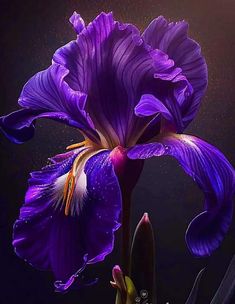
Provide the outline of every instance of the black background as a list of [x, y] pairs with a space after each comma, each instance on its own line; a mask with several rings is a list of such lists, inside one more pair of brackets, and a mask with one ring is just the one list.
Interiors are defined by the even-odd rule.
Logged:
[[[143, 30], [153, 18], [162, 15], [174, 21], [184, 19], [190, 23], [190, 35], [200, 43], [208, 64], [209, 74], [209, 86], [198, 116], [185, 132], [201, 137], [221, 149], [230, 161], [234, 164], [235, 143], [234, 139], [235, 95], [235, 2], [231, 0], [220, 1], [216, 0], [180, 0], [90, 1], [20, 1], [11, 1], [0, 1], [0, 60], [0, 86], [0, 113], [5, 114], [17, 108], [17, 99], [23, 85], [32, 75], [48, 66], [55, 50], [75, 37], [68, 20], [74, 10], [80, 13], [88, 24], [100, 11], [113, 11], [116, 19], [133, 23]], [[201, 285], [199, 303], [208, 304], [220, 282], [231, 258], [235, 252], [235, 225], [233, 224], [222, 245], [209, 259], [195, 259], [189, 254], [184, 241], [184, 234], [189, 222], [202, 208], [203, 196], [190, 177], [186, 176], [175, 160], [167, 158], [147, 160], [143, 173], [134, 193], [132, 221], [133, 228], [145, 210], [149, 213], [156, 234], [157, 246], [157, 291], [159, 304], [181, 304], [185, 301], [198, 271], [206, 265], [207, 269]], [[72, 142], [80, 140], [77, 131], [51, 121], [39, 121], [34, 139], [23, 145], [14, 145], [0, 135], [1, 162], [0, 223], [0, 304], [18, 303], [67, 304], [114, 303], [114, 291], [109, 285], [112, 266], [118, 263], [118, 249], [101, 264], [96, 266], [92, 270], [102, 278], [96, 287], [80, 292], [72, 292], [66, 295], [55, 294], [53, 290], [53, 278], [51, 274], [34, 270], [15, 255], [11, 243], [12, 225], [17, 216], [24, 197], [29, 172], [38, 169], [46, 163], [47, 157], [63, 152], [66, 146]]]

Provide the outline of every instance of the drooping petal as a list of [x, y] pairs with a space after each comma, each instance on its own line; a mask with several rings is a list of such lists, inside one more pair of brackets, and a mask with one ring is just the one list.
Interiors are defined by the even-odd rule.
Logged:
[[84, 264], [84, 256], [88, 255], [86, 263], [91, 264], [101, 261], [113, 250], [114, 237], [114, 233], [120, 226], [119, 220], [121, 208], [121, 195], [119, 186], [108, 151], [99, 152], [92, 154], [78, 171], [76, 180], [73, 200], [71, 204], [79, 206], [71, 207], [71, 211], [66, 217], [63, 199], [64, 187], [67, 176], [77, 158], [88, 151], [85, 147], [53, 158], [52, 164], [37, 172], [33, 172], [29, 181], [29, 188], [26, 195], [25, 202], [20, 211], [20, 215], [14, 226], [13, 244], [17, 255], [26, 260], [36, 268], [43, 269], [52, 270], [57, 280], [62, 280], [61, 284], [70, 284], [70, 280]]
[[49, 234], [52, 224], [53, 216], [55, 213], [52, 191], [56, 180], [61, 176], [65, 175], [71, 168], [74, 161], [78, 154], [82, 152], [82, 148], [80, 151], [72, 151], [62, 155], [64, 159], [56, 161], [59, 155], [52, 159], [52, 164], [45, 167], [40, 171], [32, 172], [29, 181], [29, 187], [25, 198], [25, 202], [20, 211], [19, 219], [15, 223], [13, 237], [13, 245], [15, 248], [16, 252], [21, 258], [25, 259], [35, 267], [41, 269], [50, 269], [49, 243], [50, 239]]
[[154, 48], [159, 49], [168, 54], [170, 58], [174, 60], [176, 66], [180, 67], [193, 88], [193, 93], [190, 99], [184, 107], [183, 119], [186, 126], [194, 117], [200, 104], [200, 101], [204, 94], [206, 89], [208, 76], [207, 67], [204, 57], [202, 56], [200, 47], [198, 43], [188, 37], [188, 25], [185, 21], [177, 22], [168, 22], [164, 17], [160, 16], [152, 21], [143, 34], [144, 41]]
[[66, 114], [62, 112], [45, 112], [38, 110], [33, 110], [24, 108], [17, 111], [13, 112], [6, 116], [0, 117], [0, 127], [5, 136], [13, 142], [19, 144], [23, 143], [26, 141], [31, 139], [34, 135], [35, 127], [35, 123], [37, 119], [42, 118], [47, 118], [59, 121], [70, 125], [78, 128], [80, 126], [76, 121], [70, 120]]
[[0, 118], [0, 126], [3, 132], [13, 141], [17, 143], [20, 143], [31, 138], [34, 132], [35, 120], [39, 118], [49, 118], [60, 121], [69, 125], [79, 128], [89, 135], [89, 137], [93, 138], [97, 135], [93, 128], [92, 124], [85, 110], [84, 111], [87, 95], [81, 92], [72, 90], [64, 80], [68, 72], [67, 68], [54, 64], [48, 68], [48, 69], [38, 73], [27, 82], [23, 89], [19, 99], [19, 103], [22, 109]]
[[211, 145], [200, 139], [192, 136], [172, 134], [173, 135], [167, 135], [157, 142], [143, 145], [138, 145], [129, 150], [128, 157], [132, 159], [143, 159], [155, 156], [169, 155], [175, 157], [179, 162], [187, 174], [189, 174], [204, 193], [205, 198], [204, 211], [196, 217], [190, 224], [186, 233], [186, 241], [189, 248], [194, 255], [199, 256], [208, 256], [218, 247], [228, 229], [231, 222], [233, 206], [232, 201], [232, 196], [234, 192], [235, 182], [234, 170], [228, 161], [220, 151]]
[[143, 126], [150, 119], [144, 118], [140, 119], [134, 115], [134, 108], [143, 94], [147, 92], [162, 95], [174, 94], [172, 87], [178, 87], [178, 83], [187, 82], [184, 76], [180, 75], [182, 69], [174, 67], [174, 62], [170, 60], [166, 54], [158, 50], [153, 50], [147, 45], [143, 41], [137, 28], [130, 24], [124, 24], [114, 21], [111, 13], [108, 14], [102, 13], [79, 34], [77, 40], [69, 43], [57, 51], [53, 58], [54, 61], [66, 67], [69, 71], [66, 80], [72, 88], [86, 93], [88, 97], [87, 100], [87, 109], [98, 130], [117, 145], [126, 145], [129, 141], [131, 136], [135, 136]]

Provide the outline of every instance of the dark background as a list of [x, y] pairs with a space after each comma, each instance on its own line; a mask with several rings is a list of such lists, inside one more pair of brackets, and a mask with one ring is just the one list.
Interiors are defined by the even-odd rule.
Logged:
[[[218, 1], [204, 0], [180, 0], [86, 1], [18, 1], [0, 1], [0, 56], [1, 60], [0, 65], [0, 114], [5, 114], [17, 108], [17, 99], [24, 84], [32, 75], [48, 66], [55, 50], [75, 37], [68, 19], [75, 9], [80, 13], [88, 24], [101, 11], [113, 11], [116, 19], [133, 23], [143, 30], [151, 20], [161, 14], [174, 21], [185, 19], [190, 23], [190, 35], [200, 43], [208, 64], [209, 74], [209, 86], [198, 116], [185, 132], [199, 136], [221, 149], [230, 161], [234, 164], [235, 143], [234, 139], [235, 95], [235, 4], [233, 0]], [[214, 294], [235, 251], [235, 225], [233, 224], [222, 245], [209, 259], [195, 259], [189, 254], [184, 241], [184, 234], [189, 222], [202, 208], [203, 196], [191, 179], [186, 176], [175, 160], [167, 158], [156, 158], [147, 161], [142, 175], [134, 194], [132, 223], [134, 227], [145, 210], [149, 213], [156, 234], [157, 248], [157, 291], [159, 304], [179, 304], [184, 303], [191, 288], [195, 277], [201, 268], [208, 266], [201, 285], [199, 303], [207, 304]], [[80, 139], [77, 131], [51, 121], [39, 121], [34, 139], [23, 145], [14, 145], [0, 135], [1, 164], [0, 177], [1, 183], [0, 204], [0, 304], [20, 303], [33, 304], [67, 304], [114, 303], [114, 291], [109, 285], [112, 266], [118, 263], [118, 249], [101, 264], [92, 269], [101, 279], [97, 286], [81, 292], [72, 292], [66, 295], [55, 294], [53, 290], [53, 278], [51, 274], [35, 270], [15, 255], [11, 243], [12, 225], [17, 216], [24, 197], [29, 172], [40, 168], [46, 163], [47, 157], [63, 152], [67, 145]]]

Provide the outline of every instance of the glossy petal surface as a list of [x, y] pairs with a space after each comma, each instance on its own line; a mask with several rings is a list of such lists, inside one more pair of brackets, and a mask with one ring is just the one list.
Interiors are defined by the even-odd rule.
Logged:
[[71, 24], [72, 24], [74, 29], [77, 34], [79, 34], [85, 27], [85, 23], [81, 16], [76, 12], [74, 12], [72, 16], [71, 16], [69, 20]]
[[[84, 265], [84, 257], [87, 253], [87, 263], [89, 264], [101, 261], [113, 250], [114, 233], [120, 226], [119, 219], [121, 207], [121, 195], [117, 179], [114, 173], [113, 167], [109, 157], [109, 152], [101, 152], [89, 158], [86, 163], [84, 168], [84, 172], [86, 176], [86, 192], [81, 203], [80, 213], [75, 213], [72, 215], [65, 216], [64, 211], [64, 205], [58, 204], [62, 197], [65, 177], [79, 153], [85, 149], [80, 149], [68, 153], [64, 155], [58, 156], [52, 159], [53, 163], [37, 172], [33, 172], [29, 181], [29, 188], [26, 195], [25, 202], [20, 211], [20, 215], [14, 226], [14, 237], [13, 244], [18, 255], [34, 266], [41, 269], [49, 269], [53, 271], [56, 279], [64, 281], [68, 280], [76, 271]], [[81, 187], [81, 183], [77, 183], [76, 187]]]
[[68, 74], [68, 70], [60, 65], [54, 64], [46, 70], [38, 73], [29, 80], [24, 87], [20, 96], [19, 101], [20, 106], [23, 108], [6, 116], [0, 117], [0, 126], [5, 134], [13, 141], [17, 143], [20, 143], [31, 138], [34, 132], [35, 120], [39, 118], [50, 118], [78, 128], [82, 130], [92, 138], [99, 135], [93, 130], [93, 126], [91, 121], [85, 110], [84, 111], [87, 95], [81, 92], [72, 90], [64, 80], [65, 76]]
[[150, 157], [167, 155], [175, 157], [179, 162], [186, 173], [190, 175], [204, 193], [205, 199], [204, 208], [206, 209], [194, 219], [190, 224], [186, 233], [186, 241], [189, 248], [194, 255], [199, 256], [208, 256], [219, 246], [229, 228], [232, 218], [232, 212], [233, 208], [232, 197], [234, 193], [235, 179], [234, 170], [227, 160], [220, 151], [211, 145], [200, 139], [189, 135], [179, 135], [173, 134], [164, 136], [158, 143], [153, 143], [137, 146], [129, 150], [128, 156], [132, 159], [145, 159]]
[[158, 50], [153, 50], [143, 41], [137, 28], [130, 24], [124, 24], [114, 21], [112, 14], [108, 14], [102, 13], [80, 33], [76, 41], [72, 41], [57, 51], [53, 58], [54, 61], [66, 67], [69, 71], [66, 80], [73, 89], [87, 93], [87, 109], [98, 130], [117, 145], [120, 144], [125, 146], [131, 139], [137, 135], [149, 119], [145, 118], [140, 119], [134, 115], [134, 108], [144, 93], [148, 92], [158, 96], [166, 95], [169, 100], [174, 99], [176, 94], [182, 86], [189, 86], [184, 76], [180, 74], [182, 70], [174, 67], [174, 62], [168, 58], [166, 54]]
[[204, 58], [201, 53], [201, 49], [198, 43], [188, 37], [188, 25], [186, 21], [174, 22], [168, 22], [164, 17], [160, 16], [152, 21], [143, 34], [143, 37], [146, 42], [154, 48], [159, 49], [166, 53], [170, 58], [174, 60], [176, 66], [182, 69], [183, 73], [187, 78], [193, 88], [193, 93], [190, 99], [186, 99], [183, 109], [183, 119], [185, 126], [193, 119], [196, 114], [202, 98], [206, 90], [208, 77], [207, 66]]

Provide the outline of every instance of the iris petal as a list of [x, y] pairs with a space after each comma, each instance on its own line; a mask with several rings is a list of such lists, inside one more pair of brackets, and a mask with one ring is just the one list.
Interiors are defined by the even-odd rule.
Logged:
[[115, 145], [126, 145], [130, 142], [130, 138], [136, 136], [150, 118], [139, 118], [134, 115], [134, 108], [143, 94], [147, 92], [160, 95], [169, 94], [174, 95], [174, 90], [169, 90], [169, 88], [176, 87], [182, 82], [187, 86], [187, 82], [185, 78], [181, 73], [181, 68], [175, 68], [174, 63], [166, 54], [159, 50], [153, 50], [143, 41], [137, 28], [130, 24], [122, 24], [114, 20], [111, 13], [108, 14], [102, 13], [89, 24], [78, 36], [77, 40], [69, 43], [56, 51], [52, 60], [66, 67], [69, 71], [66, 80], [71, 87], [76, 90], [81, 91], [87, 94], [87, 109], [98, 130]]
[[[58, 189], [57, 180], [67, 174], [71, 168], [75, 159], [85, 148], [81, 148], [53, 158], [53, 164], [50, 165], [37, 172], [33, 172], [29, 181], [29, 188], [27, 192], [25, 202], [20, 211], [20, 215], [14, 226], [13, 244], [18, 255], [26, 260], [36, 268], [52, 270], [57, 280], [66, 281], [80, 268], [84, 265], [84, 257], [87, 253], [87, 263], [90, 264], [101, 261], [113, 250], [114, 236], [114, 232], [119, 228], [120, 224], [119, 220], [121, 207], [121, 194], [117, 178], [115, 175], [108, 151], [99, 152], [87, 160], [84, 169], [86, 176], [86, 195], [83, 202], [83, 207], [80, 213], [66, 216], [64, 213], [64, 208], [55, 208], [57, 201], [63, 198], [59, 196], [63, 189]], [[80, 187], [79, 182], [76, 187]]]
[[189, 248], [195, 256], [209, 256], [220, 244], [231, 223], [233, 206], [232, 201], [232, 197], [234, 193], [235, 179], [234, 170], [227, 160], [220, 151], [211, 145], [200, 139], [189, 135], [175, 135], [167, 135], [156, 143], [145, 144], [134, 147], [129, 150], [128, 157], [132, 159], [144, 159], [155, 156], [169, 155], [175, 157], [179, 162], [187, 174], [190, 175], [204, 193], [205, 198], [204, 211], [196, 217], [190, 224], [186, 233], [186, 241]]
[[71, 16], [69, 20], [77, 34], [78, 34], [83, 30], [85, 26], [85, 22], [84, 21], [81, 17], [77, 12], [74, 12], [72, 16]]
[[185, 21], [177, 22], [168, 22], [164, 17], [160, 16], [152, 21], [143, 34], [144, 41], [154, 48], [159, 49], [168, 54], [170, 58], [174, 60], [176, 66], [182, 69], [184, 75], [185, 75], [192, 86], [194, 91], [191, 97], [184, 106], [183, 118], [185, 126], [192, 120], [197, 112], [201, 99], [206, 91], [208, 77], [207, 66], [204, 57], [202, 56], [200, 47], [198, 43], [188, 37], [188, 25]]
[[0, 118], [0, 126], [3, 132], [14, 142], [19, 143], [29, 139], [33, 136], [34, 130], [35, 120], [39, 118], [50, 118], [78, 128], [84, 131], [89, 137], [93, 138], [99, 137], [94, 130], [90, 119], [84, 109], [87, 97], [84, 93], [72, 90], [64, 80], [64, 79], [68, 72], [64, 67], [54, 64], [46, 70], [38, 73], [27, 82], [23, 89], [19, 99], [19, 103], [22, 107], [22, 109]]
[[[151, 116], [159, 114], [170, 124], [175, 126], [177, 131], [182, 129], [181, 121], [181, 117], [179, 107], [178, 110], [179, 115], [172, 115], [172, 114], [168, 108], [164, 105], [164, 103], [153, 95], [149, 94], [145, 94], [144, 96], [143, 94], [139, 102], [135, 108], [135, 114], [140, 117]], [[157, 133], [153, 134], [156, 135]]]

